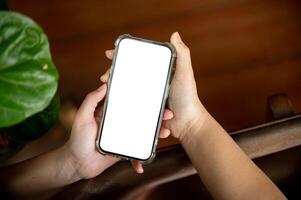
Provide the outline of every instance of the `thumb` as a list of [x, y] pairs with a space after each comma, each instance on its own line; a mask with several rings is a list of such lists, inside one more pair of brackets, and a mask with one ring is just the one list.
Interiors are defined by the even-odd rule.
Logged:
[[94, 120], [94, 114], [98, 104], [104, 97], [105, 96], [107, 87], [106, 84], [103, 84], [102, 86], [88, 94], [84, 100], [78, 111], [77, 117], [78, 116], [82, 122], [86, 122]]
[[175, 48], [177, 53], [176, 68], [175, 74], [182, 74], [182, 75], [193, 72], [192, 71], [192, 68], [190, 52], [189, 48], [188, 48], [182, 40], [178, 32], [174, 32], [176, 33], [173, 33], [170, 39], [171, 42]]

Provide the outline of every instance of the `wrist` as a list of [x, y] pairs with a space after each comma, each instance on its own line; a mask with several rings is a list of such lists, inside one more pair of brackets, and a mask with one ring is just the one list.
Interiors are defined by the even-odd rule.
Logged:
[[66, 143], [66, 144], [61, 147], [60, 146], [59, 152], [60, 158], [58, 164], [59, 162], [59, 176], [67, 178], [66, 179], [68, 183], [69, 181], [69, 184], [79, 181], [81, 179], [82, 179], [78, 172], [79, 167], [79, 163], [78, 162], [74, 157], [68, 146], [68, 143]]
[[210, 129], [210, 125], [214, 120], [210, 114], [208, 112], [203, 106], [200, 101], [197, 107], [196, 105], [196, 111], [197, 109], [196, 115], [193, 116], [186, 124], [186, 126], [184, 134], [181, 134], [181, 136], [179, 139], [182, 144], [192, 139], [197, 135], [204, 134]]

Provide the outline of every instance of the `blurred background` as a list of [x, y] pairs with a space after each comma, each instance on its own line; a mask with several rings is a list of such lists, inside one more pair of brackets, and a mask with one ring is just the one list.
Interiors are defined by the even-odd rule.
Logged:
[[[87, 94], [101, 84], [99, 78], [112, 64], [105, 56], [104, 51], [114, 48], [114, 42], [119, 35], [128, 33], [134, 36], [167, 42], [173, 32], [178, 31], [191, 50], [193, 67], [200, 99], [209, 111], [228, 132], [268, 122], [274, 120], [267, 101], [270, 96], [281, 93], [286, 94], [290, 100], [283, 104], [279, 101], [274, 105], [285, 108], [293, 106], [295, 113], [301, 112], [301, 1], [295, 0], [142, 0], [113, 1], [109, 0], [53, 0], [49, 1], [33, 0], [6, 0], [9, 9], [29, 16], [41, 26], [48, 36], [53, 59], [60, 74], [59, 89], [61, 100], [61, 115], [59, 123], [47, 134], [41, 138], [26, 145], [9, 163], [15, 163], [59, 146], [68, 138], [73, 118], [77, 109]], [[111, 196], [139, 191], [139, 196], [134, 200], [151, 199], [207, 199], [212, 199], [197, 175], [189, 176], [189, 172], [192, 168], [185, 156], [184, 151], [166, 151], [174, 154], [161, 154], [152, 164], [147, 166], [145, 176], [137, 176], [125, 162], [96, 178], [80, 182], [61, 196], [69, 198], [73, 196], [77, 198], [98, 194]], [[300, 143], [300, 137], [294, 136], [293, 131], [300, 133], [300, 125], [291, 126], [284, 120], [283, 125], [273, 132], [277, 138], [277, 133], [286, 132], [284, 141], [275, 144], [272, 148], [279, 148], [280, 152], [253, 160], [281, 189], [291, 199], [300, 199], [300, 146], [284, 151], [280, 151], [283, 144]], [[256, 150], [265, 151], [261, 136], [267, 134], [254, 131], [253, 135], [256, 140], [252, 140], [251, 134], [244, 134]], [[159, 141], [159, 148], [178, 143], [171, 137]], [[158, 187], [149, 183], [159, 182]], [[178, 180], [175, 175], [185, 177]]]
[[[176, 0], [169, 1], [155, 0], [129, 0], [125, 1], [97, 0], [54, 0], [50, 1], [30, 0], [24, 1], [6, 0], [10, 10], [17, 11], [29, 16], [42, 26], [49, 38], [52, 55], [60, 74], [59, 89], [63, 106], [67, 104], [75, 107], [79, 106], [86, 94], [101, 85], [99, 78], [109, 67], [111, 62], [104, 57], [104, 50], [114, 48], [114, 41], [121, 34], [128, 33], [138, 37], [162, 41], [168, 41], [172, 32], [178, 31], [191, 50], [192, 59], [199, 96], [205, 106], [214, 117], [229, 131], [263, 123], [271, 120], [267, 107], [267, 97], [276, 93], [286, 93], [291, 100], [295, 111], [300, 112], [301, 108], [301, 2], [297, 0]], [[170, 138], [162, 141], [159, 146], [164, 146], [178, 142]]]

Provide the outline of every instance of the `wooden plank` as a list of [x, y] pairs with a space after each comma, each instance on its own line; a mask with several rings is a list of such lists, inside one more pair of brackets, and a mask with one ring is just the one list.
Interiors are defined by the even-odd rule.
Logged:
[[[229, 131], [236, 130], [248, 127], [252, 125], [261, 124], [267, 121], [267, 96], [280, 92], [287, 93], [291, 100], [294, 108], [297, 113], [301, 113], [301, 58], [289, 61], [285, 61], [281, 63], [259, 65], [255, 67], [251, 67], [247, 70], [242, 70], [234, 74], [229, 74], [225, 75], [221, 74], [216, 76], [209, 76], [201, 79], [197, 79], [198, 85], [198, 91], [200, 98], [207, 109], [215, 118], [219, 122], [223, 125], [225, 129]], [[159, 146], [162, 147], [177, 143], [177, 140], [171, 138], [159, 140]]]
[[151, 23], [155, 20], [167, 19], [172, 15], [178, 15], [185, 14], [197, 9], [199, 11], [231, 5], [234, 3], [242, 4], [244, 2], [237, 0], [226, 1], [222, 0], [189, 0], [185, 1], [179, 0], [170, 0], [166, 1], [156, 0], [145, 0], [141, 1], [137, 0], [118, 1], [102, 0], [88, 0], [84, 1], [80, 0], [54, 0], [50, 1], [30, 0], [25, 1], [11, 0], [7, 0], [9, 7], [14, 10], [20, 11], [36, 20], [43, 27], [50, 38], [54, 39], [79, 35], [95, 32], [106, 32], [111, 29], [136, 25], [139, 24]]
[[[266, 103], [266, 97], [278, 92], [286, 92], [291, 98], [296, 109], [299, 113], [301, 109], [301, 44], [300, 37], [301, 33], [300, 2], [296, 0], [283, 1], [279, 0], [241, 1], [230, 1], [226, 4], [221, 1], [214, 1], [211, 5], [208, 0], [203, 4], [191, 1], [191, 5], [185, 1], [184, 5], [179, 1], [169, 7], [165, 2], [158, 6], [156, 1], [146, 1], [145, 5], [157, 6], [159, 10], [154, 11], [154, 15], [143, 9], [138, 14], [131, 9], [145, 8], [141, 5], [134, 5], [134, 0], [130, 1], [133, 7], [129, 6], [125, 13], [104, 20], [108, 15], [99, 11], [99, 21], [90, 22], [101, 3], [94, 1], [88, 1], [96, 8], [89, 14], [88, 7], [83, 6], [83, 11], [79, 12], [80, 8], [76, 9], [80, 16], [85, 15], [83, 22], [78, 23], [78, 19], [71, 18], [77, 14], [70, 11], [76, 7], [70, 3], [58, 3], [58, 7], [64, 5], [64, 12], [69, 14], [66, 18], [62, 18], [62, 8], [51, 7], [48, 2], [43, 8], [43, 2], [29, 1], [39, 6], [28, 9], [29, 5], [20, 8], [32, 13], [46, 25], [50, 24], [46, 32], [50, 33], [51, 47], [55, 61], [60, 72], [60, 92], [64, 100], [71, 100], [79, 104], [87, 93], [99, 85], [98, 77], [110, 66], [110, 62], [104, 58], [104, 50], [112, 48], [115, 40], [119, 34], [130, 33], [134, 35], [163, 41], [167, 41], [172, 31], [179, 31], [190, 48], [200, 97], [207, 108], [227, 130], [239, 129], [248, 126], [265, 122], [267, 118]], [[46, 12], [46, 8], [55, 11], [53, 16]], [[78, 28], [69, 24], [77, 22]], [[55, 21], [61, 20], [61, 24], [56, 25]], [[169, 11], [163, 16], [168, 6]], [[42, 9], [37, 11], [37, 7]], [[39, 18], [44, 12], [43, 17]], [[113, 7], [118, 5], [114, 3]]]
[[[128, 28], [128, 32], [141, 36], [155, 39], [168, 40], [168, 36], [174, 28], [179, 26], [185, 40], [191, 48], [196, 76], [198, 83], [206, 77], [211, 76], [215, 77], [219, 74], [234, 77], [236, 73], [254, 66], [280, 62], [284, 60], [297, 57], [300, 53], [300, 43], [298, 39], [301, 32], [294, 3], [283, 5], [266, 1], [261, 1], [264, 3], [256, 3], [244, 6], [226, 9], [222, 11], [218, 11], [218, 16], [216, 13], [194, 14], [168, 24], [166, 22], [158, 23], [146, 27]], [[53, 51], [56, 62], [62, 71], [62, 77], [64, 85], [72, 91], [73, 89], [70, 85], [77, 84], [84, 90], [90, 89], [92, 85], [96, 86], [98, 82], [97, 77], [110, 65], [103, 55], [104, 50], [113, 47], [113, 43], [115, 39], [122, 31], [114, 31], [109, 33], [82, 38], [75, 40], [66, 40], [52, 43]], [[68, 73], [76, 71], [73, 70], [79, 70], [74, 75], [74, 79], [70, 79]], [[86, 80], [84, 85], [78, 82], [79, 79]], [[202, 24], [202, 26], [196, 26], [196, 24]], [[240, 16], [238, 21], [236, 16]]]

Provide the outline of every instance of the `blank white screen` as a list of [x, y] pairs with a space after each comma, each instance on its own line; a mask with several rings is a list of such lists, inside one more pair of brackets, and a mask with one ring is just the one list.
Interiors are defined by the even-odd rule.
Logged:
[[105, 151], [144, 160], [151, 156], [154, 139], [164, 93], [165, 86], [172, 54], [169, 48], [164, 46], [144, 42], [137, 40], [127, 38], [120, 41], [114, 69], [109, 93], [109, 97], [100, 140], [100, 148]]

